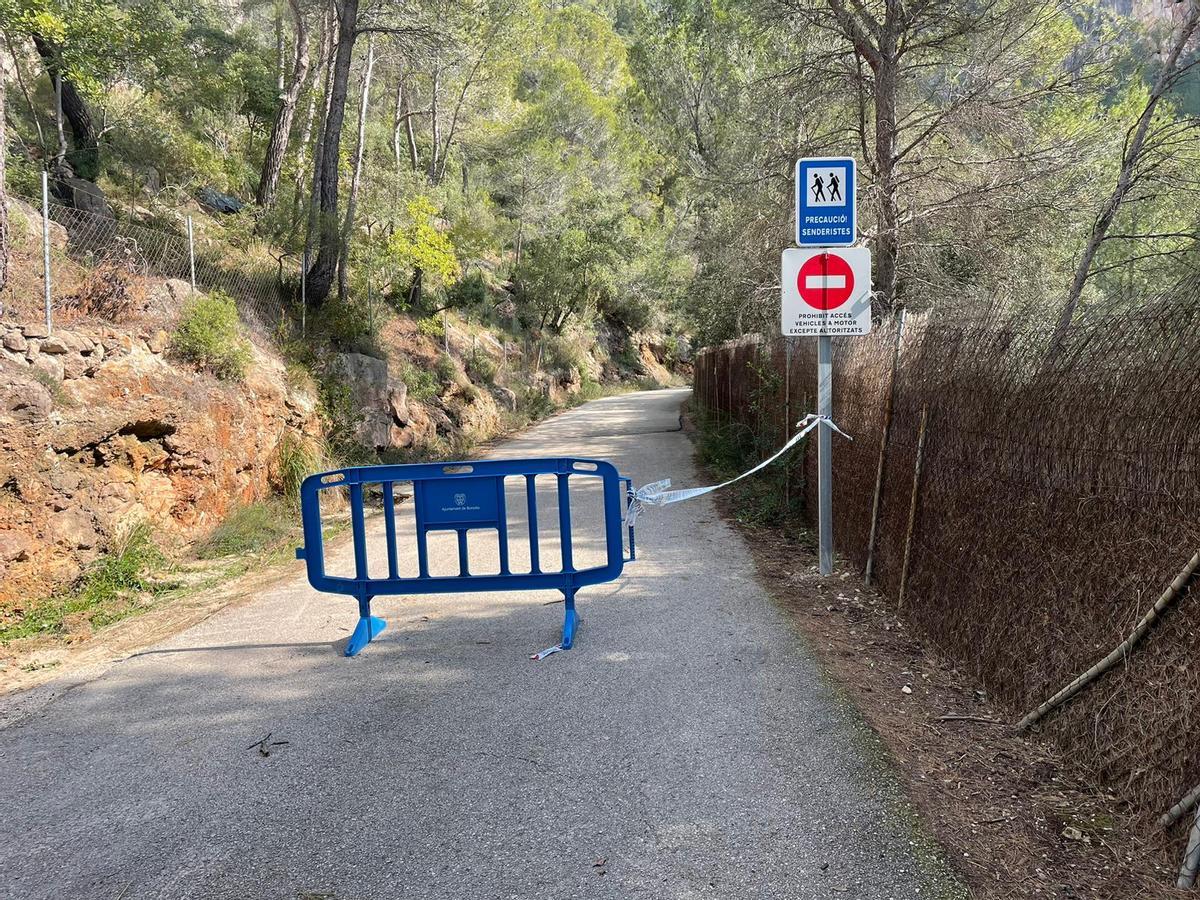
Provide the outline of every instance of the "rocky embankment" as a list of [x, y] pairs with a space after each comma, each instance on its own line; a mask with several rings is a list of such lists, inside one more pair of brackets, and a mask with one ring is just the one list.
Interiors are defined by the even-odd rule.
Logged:
[[[159, 542], [184, 541], [207, 532], [235, 505], [259, 499], [270, 491], [281, 440], [288, 431], [313, 433], [319, 429], [314, 392], [288, 385], [283, 364], [270, 354], [256, 348], [244, 382], [224, 382], [172, 362], [167, 355], [169, 340], [166, 330], [137, 333], [90, 319], [48, 332], [41, 326], [0, 324], [0, 604], [11, 606], [36, 598], [73, 579], [85, 565], [140, 521], [152, 524]], [[180, 294], [179, 283], [166, 285], [171, 296]]]

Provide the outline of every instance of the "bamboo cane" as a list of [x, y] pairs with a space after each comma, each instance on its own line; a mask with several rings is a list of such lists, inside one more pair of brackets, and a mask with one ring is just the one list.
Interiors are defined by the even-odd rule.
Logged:
[[1177, 888], [1184, 890], [1191, 889], [1196, 883], [1198, 867], [1200, 869], [1200, 810], [1198, 810], [1192, 827], [1180, 872], [1176, 884]]
[[928, 406], [923, 407], [919, 428], [914, 470], [912, 492], [907, 527], [898, 598], [898, 609], [903, 609], [908, 576], [918, 503], [921, 471], [928, 419]]
[[1190, 791], [1177, 803], [1173, 806], [1160, 818], [1159, 823], [1164, 828], [1171, 826], [1194, 807], [1200, 799], [1200, 784]]
[[1105, 657], [1020, 720], [1015, 727], [1019, 731], [1024, 731], [1054, 709], [1072, 698], [1084, 688], [1126, 657], [1131, 649], [1141, 641], [1165, 610], [1175, 602], [1200, 566], [1200, 550], [1198, 550], [1128, 636]]
[[896, 337], [893, 350], [889, 386], [884, 412], [883, 428], [882, 432], [873, 497], [864, 580], [865, 586], [870, 587], [872, 582], [875, 548], [885, 466], [886, 450], [890, 434], [895, 396], [895, 387], [900, 347], [904, 330], [905, 312], [902, 308], [899, 317]]

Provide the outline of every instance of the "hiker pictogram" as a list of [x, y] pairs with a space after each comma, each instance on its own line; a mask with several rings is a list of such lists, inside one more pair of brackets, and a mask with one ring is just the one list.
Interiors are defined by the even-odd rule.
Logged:
[[824, 193], [824, 186], [820, 174], [814, 174], [813, 179], [813, 189], [812, 187], [814, 201], [821, 202], [826, 200]]

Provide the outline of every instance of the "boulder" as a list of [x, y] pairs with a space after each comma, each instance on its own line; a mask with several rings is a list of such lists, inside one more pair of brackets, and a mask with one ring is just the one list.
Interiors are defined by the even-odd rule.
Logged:
[[114, 215], [102, 189], [95, 183], [73, 176], [55, 178], [52, 193], [67, 205], [98, 217], [113, 219]]
[[517, 396], [515, 392], [507, 387], [495, 386], [492, 390], [493, 394], [502, 406], [510, 411], [515, 412], [517, 408]]
[[61, 334], [52, 334], [41, 341], [39, 345], [39, 352], [54, 355], [65, 354], [70, 351], [69, 342], [65, 340]]
[[356, 431], [356, 439], [364, 446], [378, 450], [388, 448], [391, 444], [391, 432], [393, 424], [389, 415], [377, 410], [366, 410], [362, 420]]
[[63, 367], [65, 379], [75, 379], [83, 377], [94, 371], [95, 363], [76, 352], [60, 357]]
[[416, 436], [414, 430], [410, 427], [401, 427], [394, 424], [390, 430], [390, 440], [392, 448], [403, 449], [412, 447], [416, 440]]
[[405, 425], [409, 419], [409, 412], [407, 404], [407, 385], [401, 381], [395, 381], [388, 392], [388, 406], [394, 420], [398, 425]]
[[25, 353], [28, 349], [28, 342], [22, 334], [18, 331], [10, 331], [3, 336], [2, 343], [5, 348], [15, 353]]
[[362, 408], [373, 406], [383, 408], [386, 403], [390, 385], [388, 375], [388, 364], [386, 360], [358, 353], [341, 353], [336, 355], [335, 364], [349, 384], [352, 399], [357, 407]]
[[34, 371], [40, 373], [48, 380], [55, 383], [61, 383], [65, 377], [65, 369], [62, 361], [54, 356], [40, 354], [34, 358], [32, 365]]
[[53, 397], [45, 386], [34, 380], [14, 379], [0, 385], [0, 408], [15, 420], [24, 423], [30, 423], [45, 419], [53, 409]]

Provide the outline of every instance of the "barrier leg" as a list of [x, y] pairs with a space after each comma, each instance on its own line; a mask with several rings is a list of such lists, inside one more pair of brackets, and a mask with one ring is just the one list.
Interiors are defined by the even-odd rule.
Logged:
[[570, 649], [580, 622], [575, 606], [575, 597], [576, 589], [564, 590], [565, 606], [563, 636], [560, 646], [564, 650]]
[[345, 649], [345, 657], [352, 657], [356, 655], [375, 637], [382, 633], [386, 626], [385, 620], [371, 615], [370, 606], [371, 597], [359, 600], [360, 619]]

